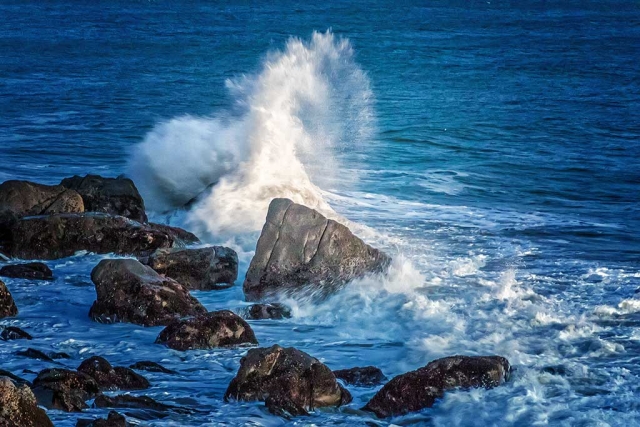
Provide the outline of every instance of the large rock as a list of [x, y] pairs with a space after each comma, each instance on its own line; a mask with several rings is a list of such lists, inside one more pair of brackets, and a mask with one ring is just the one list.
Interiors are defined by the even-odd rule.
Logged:
[[150, 387], [149, 381], [129, 368], [121, 367], [114, 367], [104, 358], [98, 356], [94, 356], [82, 362], [77, 371], [86, 374], [93, 378], [98, 384], [101, 390], [139, 390], [146, 389]]
[[321, 407], [338, 406], [351, 402], [351, 395], [338, 384], [334, 375], [329, 368], [318, 360], [303, 352], [294, 348], [285, 348], [275, 345], [269, 348], [260, 348], [249, 350], [246, 356], [241, 359], [241, 365], [236, 376], [231, 382], [225, 393], [225, 400], [258, 401], [265, 401], [270, 411], [279, 415], [283, 412], [293, 415], [303, 415], [306, 411]]
[[132, 180], [124, 177], [110, 178], [106, 178], [96, 175], [86, 175], [85, 177], [75, 176], [61, 180], [60, 185], [75, 191], [80, 194], [84, 203], [85, 211], [100, 212], [123, 216], [142, 223], [147, 222], [147, 218], [145, 210], [144, 202]]
[[167, 326], [159, 335], [156, 342], [164, 344], [173, 349], [183, 351], [193, 349], [204, 349], [235, 346], [246, 344], [259, 344], [251, 327], [239, 316], [228, 310], [222, 310], [205, 314], [189, 319], [175, 321]]
[[338, 378], [342, 380], [347, 384], [359, 386], [372, 386], [380, 384], [386, 380], [386, 377], [379, 368], [372, 366], [365, 367], [357, 367], [333, 371], [334, 375]]
[[7, 265], [0, 268], [0, 276], [12, 278], [19, 278], [35, 280], [53, 280], [53, 274], [50, 268], [46, 264], [39, 262], [28, 263]]
[[90, 310], [89, 316], [96, 321], [104, 323], [127, 322], [147, 326], [166, 325], [180, 317], [196, 315], [206, 313], [206, 309], [193, 297], [185, 287], [172, 279], [163, 277], [150, 268], [133, 259], [112, 259], [101, 261], [92, 271], [91, 276], [96, 288], [97, 298]]
[[11, 294], [4, 283], [0, 280], [0, 318], [16, 316], [18, 314], [18, 310]]
[[490, 388], [497, 386], [508, 380], [510, 373], [510, 365], [506, 358], [495, 356], [479, 356], [475, 357], [459, 356], [453, 356], [436, 360], [417, 370], [400, 375], [394, 378], [383, 387], [366, 405], [363, 409], [374, 413], [381, 418], [399, 415], [431, 407], [437, 399], [442, 397], [447, 390], [458, 388], [466, 389], [479, 387]]
[[279, 293], [290, 295], [298, 293], [303, 290], [308, 294], [323, 298], [341, 288], [346, 282], [369, 273], [383, 271], [391, 261], [388, 256], [366, 244], [351, 233], [349, 229], [343, 225], [326, 218], [316, 211], [286, 199], [274, 199], [270, 204], [265, 224], [258, 242], [255, 255], [250, 264], [243, 287], [247, 301], [255, 301], [267, 298]]
[[39, 184], [27, 181], [20, 181], [12, 180], [0, 184], [0, 212], [8, 211], [18, 217], [41, 215], [47, 215], [61, 213], [80, 213], [85, 211], [82, 198], [77, 192], [61, 186], [51, 186]]
[[148, 260], [148, 265], [159, 273], [174, 279], [192, 290], [210, 290], [227, 288], [233, 284], [237, 278], [238, 272], [238, 258], [236, 252], [231, 249], [219, 246], [196, 249], [161, 249], [153, 253]]
[[38, 400], [39, 404], [50, 409], [58, 409], [69, 412], [79, 412], [88, 407], [86, 401], [95, 397], [100, 393], [99, 387], [95, 380], [86, 374], [64, 369], [46, 369], [41, 371], [33, 382], [33, 391]]
[[53, 427], [53, 423], [49, 419], [44, 410], [38, 407], [36, 399], [30, 388], [26, 385], [17, 386], [8, 377], [0, 377], [0, 426], [7, 427]]

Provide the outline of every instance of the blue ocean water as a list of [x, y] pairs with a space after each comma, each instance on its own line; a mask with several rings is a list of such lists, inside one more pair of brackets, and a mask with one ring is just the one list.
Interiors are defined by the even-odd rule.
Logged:
[[[51, 283], [6, 280], [21, 310], [18, 318], [1, 321], [28, 329], [36, 338], [29, 346], [67, 352], [74, 357], [63, 364], [74, 367], [91, 354], [101, 355], [120, 365], [151, 358], [181, 372], [177, 377], [149, 374], [154, 387], [145, 393], [164, 402], [197, 407], [201, 412], [153, 421], [144, 425], [462, 425], [632, 425], [640, 423], [637, 355], [640, 350], [640, 299], [634, 296], [640, 284], [640, 5], [626, 1], [341, 2], [313, 5], [302, 2], [224, 2], [112, 1], [103, 3], [2, 1], [0, 9], [0, 178], [56, 183], [72, 174], [130, 175], [138, 182], [155, 219], [193, 228], [209, 243], [229, 244], [239, 251], [244, 274], [271, 197], [286, 195], [348, 222], [358, 235], [396, 256], [391, 274], [355, 283], [322, 305], [293, 301], [293, 320], [252, 322], [261, 345], [279, 344], [301, 348], [336, 369], [360, 365], [377, 365], [390, 377], [452, 354], [499, 354], [508, 357], [516, 369], [512, 382], [498, 389], [451, 393], [432, 409], [391, 420], [379, 420], [358, 410], [376, 390], [353, 387], [354, 403], [343, 409], [318, 411], [310, 417], [288, 421], [269, 415], [261, 404], [225, 403], [221, 399], [245, 349], [178, 353], [153, 344], [159, 328], [93, 324], [86, 315], [96, 293], [87, 274], [101, 257], [81, 256], [50, 263], [58, 279]], [[0, 367], [17, 373], [49, 366], [12, 355], [26, 344], [17, 341], [0, 344]], [[241, 284], [223, 292], [194, 293], [209, 309], [244, 307]], [[49, 411], [56, 425], [73, 426], [78, 415]], [[174, 208], [195, 196], [200, 198], [190, 212]]]

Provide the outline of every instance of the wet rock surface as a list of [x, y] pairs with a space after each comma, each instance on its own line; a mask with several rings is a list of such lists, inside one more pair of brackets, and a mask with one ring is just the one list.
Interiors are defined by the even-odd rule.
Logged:
[[26, 385], [16, 385], [8, 378], [0, 376], [0, 426], [13, 427], [54, 427], [44, 410], [38, 407], [36, 399], [30, 388]]
[[465, 389], [482, 387], [491, 388], [499, 385], [508, 380], [510, 373], [510, 365], [506, 358], [495, 356], [453, 356], [436, 360], [417, 370], [397, 376], [390, 381], [367, 403], [363, 409], [374, 413], [381, 418], [399, 415], [431, 407], [448, 390], [459, 388]]
[[379, 368], [372, 366], [368, 366], [366, 367], [358, 367], [347, 369], [333, 371], [334, 375], [338, 378], [342, 380], [347, 384], [359, 386], [374, 386], [382, 383], [388, 379], [386, 377]]
[[163, 277], [150, 268], [133, 259], [113, 259], [101, 261], [92, 271], [91, 276], [96, 288], [97, 298], [90, 310], [89, 316], [96, 321], [103, 323], [125, 322], [148, 326], [166, 325], [180, 317], [202, 314], [207, 311], [196, 299], [191, 296], [185, 287], [172, 279]]
[[86, 401], [95, 397], [100, 393], [99, 387], [95, 380], [86, 374], [65, 369], [46, 369], [41, 371], [33, 382], [33, 391], [40, 405], [50, 409], [58, 409], [69, 412], [79, 412], [88, 407]]
[[124, 416], [120, 414], [115, 411], [110, 411], [106, 419], [102, 418], [94, 419], [95, 420], [87, 419], [79, 419], [76, 424], [76, 427], [126, 427], [131, 424], [128, 424]]
[[25, 350], [17, 351], [16, 355], [28, 358], [35, 359], [52, 362], [57, 359], [68, 359], [72, 358], [67, 354], [62, 352], [55, 352], [49, 351], [47, 352], [32, 348], [28, 348]]
[[147, 396], [143, 396], [121, 395], [113, 396], [99, 395], [94, 401], [94, 407], [99, 408], [124, 408], [148, 410], [161, 413], [161, 415], [171, 412], [183, 414], [189, 414], [195, 412], [191, 409], [178, 406], [168, 405], [157, 401]]
[[292, 317], [290, 308], [285, 305], [278, 303], [265, 303], [263, 304], [255, 304], [250, 306], [246, 311], [246, 318], [253, 320], [271, 319], [278, 320]]
[[10, 180], [0, 184], [0, 212], [9, 212], [19, 218], [27, 216], [46, 215], [61, 213], [80, 213], [85, 211], [82, 198], [78, 193], [63, 186], [50, 186], [27, 181]]
[[226, 310], [221, 310], [200, 315], [190, 319], [176, 321], [168, 325], [159, 335], [156, 342], [177, 350], [184, 351], [192, 349], [206, 349], [220, 347], [226, 347], [250, 344], [258, 344], [255, 334], [247, 322], [233, 312]]
[[256, 247], [256, 251], [248, 269], [243, 288], [247, 301], [259, 301], [279, 294], [292, 295], [299, 294], [323, 298], [340, 289], [347, 282], [355, 278], [371, 273], [383, 271], [390, 264], [390, 258], [382, 252], [366, 244], [352, 233], [347, 227], [323, 216], [315, 210], [294, 203], [287, 199], [274, 199], [270, 205], [265, 224]]
[[152, 223], [147, 224], [152, 228], [158, 231], [165, 233], [171, 237], [174, 241], [173, 247], [181, 248], [186, 246], [192, 244], [200, 243], [200, 239], [194, 234], [188, 231], [181, 228], [167, 225], [164, 224]]
[[45, 264], [40, 262], [33, 262], [31, 263], [15, 264], [3, 266], [0, 270], [0, 276], [12, 278], [19, 278], [35, 280], [53, 280], [53, 273], [49, 267]]
[[104, 358], [98, 356], [94, 356], [81, 363], [77, 370], [88, 375], [94, 379], [102, 390], [139, 390], [146, 389], [150, 387], [149, 381], [129, 368], [121, 367], [114, 367]]
[[149, 361], [141, 361], [133, 364], [129, 366], [131, 369], [148, 371], [149, 372], [155, 372], [169, 374], [176, 374], [176, 371], [170, 370], [159, 364], [155, 362]]
[[0, 280], [0, 318], [16, 316], [18, 314], [18, 310], [16, 306], [12, 296], [5, 284]]

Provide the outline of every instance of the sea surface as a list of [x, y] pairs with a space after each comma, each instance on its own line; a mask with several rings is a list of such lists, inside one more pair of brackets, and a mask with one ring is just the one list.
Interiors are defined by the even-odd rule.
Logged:
[[[640, 424], [640, 242], [640, 4], [636, 1], [494, 1], [318, 2], [106, 1], [0, 1], [0, 180], [23, 179], [52, 184], [74, 174], [128, 175], [138, 183], [153, 219], [192, 229], [208, 244], [226, 244], [239, 251], [241, 273], [236, 286], [223, 291], [193, 293], [208, 309], [244, 309], [242, 282], [272, 197], [286, 196], [344, 222], [368, 242], [392, 254], [395, 261], [388, 275], [356, 281], [324, 303], [289, 300], [295, 317], [286, 321], [251, 321], [261, 346], [295, 346], [336, 369], [375, 364], [390, 378], [444, 356], [497, 354], [507, 357], [515, 369], [511, 381], [496, 389], [450, 392], [430, 410], [382, 421], [359, 410], [377, 389], [349, 386], [355, 402], [343, 408], [318, 410], [309, 417], [287, 420], [270, 415], [261, 403], [225, 403], [221, 398], [247, 348], [177, 352], [153, 343], [161, 328], [95, 324], [86, 315], [96, 295], [88, 273], [104, 256], [83, 254], [50, 263], [55, 282], [6, 279], [21, 313], [0, 323], [25, 328], [35, 340], [0, 342], [0, 367], [30, 379], [51, 364], [14, 355], [26, 347], [67, 352], [73, 357], [58, 364], [73, 368], [90, 355], [104, 356], [116, 366], [150, 359], [180, 372], [176, 375], [146, 373], [154, 387], [141, 393], [165, 403], [192, 407], [199, 412], [137, 423], [154, 426], [384, 426], [388, 425], [461, 426], [628, 426]], [[107, 410], [90, 409], [81, 415], [48, 411], [56, 426], [74, 426], [77, 417], [106, 416]]]

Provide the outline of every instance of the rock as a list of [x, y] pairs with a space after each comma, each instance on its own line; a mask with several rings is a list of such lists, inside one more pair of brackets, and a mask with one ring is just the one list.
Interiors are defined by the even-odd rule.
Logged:
[[152, 269], [133, 259], [110, 259], [101, 261], [92, 271], [91, 278], [95, 285], [97, 295], [97, 299], [91, 308], [89, 315], [93, 320], [104, 323], [123, 322], [133, 323], [145, 326], [167, 325], [179, 317], [196, 315], [206, 313], [206, 309], [193, 297], [189, 293], [185, 287], [172, 279], [161, 276]]
[[76, 427], [126, 427], [129, 425], [126, 421], [126, 418], [115, 411], [110, 411], [108, 415], [107, 419], [99, 418], [94, 420], [80, 419], [79, 418], [76, 424]]
[[181, 248], [187, 245], [201, 243], [198, 237], [192, 233], [181, 228], [155, 223], [149, 223], [149, 226], [154, 229], [167, 234], [174, 239], [174, 247]]
[[104, 358], [98, 356], [94, 356], [81, 363], [77, 370], [88, 375], [94, 379], [102, 390], [138, 390], [150, 388], [150, 384], [148, 380], [131, 369], [123, 367], [114, 367]]
[[75, 176], [63, 179], [60, 185], [75, 191], [80, 194], [84, 203], [85, 211], [100, 212], [123, 216], [142, 223], [148, 222], [145, 210], [144, 202], [132, 180], [124, 177], [110, 178], [106, 178], [96, 175], [86, 175], [85, 177]]
[[39, 373], [33, 383], [33, 391], [37, 398], [39, 403], [49, 409], [59, 409], [69, 412], [78, 412], [88, 407], [85, 401], [93, 398], [100, 393], [99, 387], [95, 380], [86, 374], [64, 369], [45, 369]]
[[6, 377], [13, 381], [15, 384], [20, 385], [27, 384], [30, 388], [31, 384], [29, 381], [28, 381], [8, 371], [1, 369], [0, 370], [0, 377]]
[[12, 278], [19, 278], [35, 280], [53, 280], [53, 274], [50, 268], [46, 264], [39, 262], [33, 262], [29, 263], [6, 265], [0, 269], [0, 276]]
[[278, 303], [272, 303], [268, 304], [266, 303], [264, 304], [255, 304], [250, 306], [247, 311], [246, 317], [251, 320], [272, 319], [278, 320], [291, 317], [291, 312], [290, 308], [282, 304]]
[[18, 314], [18, 310], [11, 294], [4, 283], [0, 280], [0, 318], [16, 316]]
[[238, 260], [236, 252], [231, 249], [219, 246], [196, 249], [159, 249], [149, 257], [147, 264], [157, 272], [175, 280], [192, 290], [205, 290], [226, 289], [234, 283], [238, 274]]
[[269, 400], [269, 410], [276, 414], [288, 413], [292, 415], [303, 415], [306, 411], [321, 407], [342, 405], [351, 402], [351, 395], [339, 385], [330, 369], [315, 358], [295, 348], [285, 348], [275, 345], [269, 348], [263, 348], [251, 349], [241, 360], [241, 365], [236, 376], [231, 382], [225, 393], [225, 401], [233, 400], [250, 401], [262, 401]]
[[79, 213], [84, 212], [84, 206], [82, 198], [77, 192], [68, 189], [62, 186], [49, 186], [26, 181], [11, 180], [0, 184], [0, 212], [7, 211], [18, 217], [42, 215], [48, 215], [60, 213]]
[[190, 319], [176, 321], [168, 325], [158, 336], [156, 343], [164, 344], [173, 349], [183, 351], [193, 349], [207, 349], [219, 347], [228, 347], [246, 344], [259, 344], [250, 326], [239, 316], [228, 310], [221, 310], [200, 315]]
[[0, 426], [7, 427], [53, 427], [53, 424], [46, 414], [44, 410], [38, 407], [36, 399], [30, 388], [26, 385], [17, 386], [8, 378], [4, 377], [0, 377]]
[[31, 348], [26, 349], [28, 350], [18, 351], [16, 355], [25, 357], [33, 359], [37, 359], [52, 362], [56, 359], [68, 359], [72, 358], [67, 354], [62, 352], [48, 352], [46, 353], [40, 350], [35, 349]]
[[333, 220], [329, 220], [316, 211], [286, 199], [274, 199], [270, 204], [266, 221], [256, 247], [256, 252], [250, 264], [243, 287], [247, 301], [256, 301], [271, 297], [280, 293], [287, 295], [310, 295], [316, 298], [324, 298], [342, 287], [346, 282], [369, 273], [381, 272], [390, 264], [390, 257], [371, 247], [352, 234], [349, 229]]
[[159, 364], [151, 361], [140, 361], [130, 365], [131, 369], [148, 371], [151, 372], [156, 372], [170, 374], [176, 374], [176, 371], [170, 370]]
[[480, 387], [491, 388], [499, 385], [508, 380], [510, 373], [510, 365], [506, 358], [495, 356], [453, 356], [436, 360], [417, 370], [397, 376], [387, 383], [366, 405], [363, 409], [374, 413], [381, 418], [399, 415], [431, 407], [435, 401], [443, 396], [445, 391], [457, 388], [467, 389]]
[[374, 386], [382, 383], [387, 379], [379, 368], [372, 366], [365, 367], [358, 367], [347, 369], [333, 371], [334, 375], [338, 378], [342, 380], [347, 384], [359, 386]]
[[173, 412], [183, 414], [190, 414], [195, 412], [189, 409], [177, 406], [168, 405], [158, 402], [150, 397], [144, 396], [121, 395], [113, 396], [99, 395], [94, 402], [94, 407], [99, 408], [123, 408], [144, 409], [162, 412]]
[[109, 253], [124, 254], [147, 255], [160, 248], [169, 248], [175, 244], [174, 238], [169, 235], [150, 226], [141, 224], [121, 216], [115, 216], [99, 213], [85, 213], [83, 214], [63, 214], [44, 217], [29, 217], [18, 220], [11, 228], [11, 240], [8, 246], [10, 255], [16, 258], [29, 259], [58, 259], [74, 255], [78, 251], [86, 251], [101, 254]]

